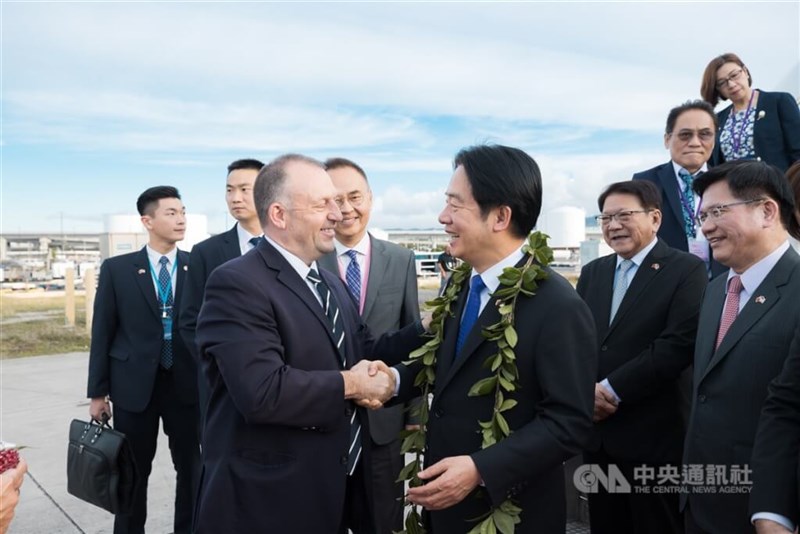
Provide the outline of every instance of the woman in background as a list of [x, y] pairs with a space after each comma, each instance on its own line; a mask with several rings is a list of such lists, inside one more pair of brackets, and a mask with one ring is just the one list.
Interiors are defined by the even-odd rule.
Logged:
[[800, 111], [797, 103], [791, 94], [780, 92], [768, 92], [753, 88], [751, 74], [737, 54], [727, 53], [714, 58], [705, 69], [701, 86], [701, 97], [715, 107], [720, 100], [730, 100], [732, 104], [718, 113], [719, 125], [716, 144], [710, 162], [712, 166], [727, 161], [742, 159], [755, 159], [774, 165], [784, 173], [791, 164], [800, 159]]
[[790, 227], [790, 241], [793, 247], [800, 253], [800, 161], [797, 161], [786, 171], [785, 175], [794, 194], [795, 200], [795, 220], [797, 224], [792, 230]]

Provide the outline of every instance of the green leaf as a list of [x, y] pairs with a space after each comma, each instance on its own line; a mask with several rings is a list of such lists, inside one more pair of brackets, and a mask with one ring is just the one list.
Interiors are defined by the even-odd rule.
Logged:
[[494, 524], [502, 534], [514, 534], [515, 526], [514, 528], [515, 523], [514, 518], [506, 512], [496, 507], [492, 513], [492, 519]]
[[498, 378], [497, 376], [492, 376], [487, 378], [482, 379], [475, 383], [468, 392], [468, 396], [472, 397], [477, 396], [487, 395], [496, 387]]
[[515, 355], [513, 349], [507, 346], [501, 348], [502, 352], [502, 353], [505, 359], [511, 362], [515, 361]]
[[431, 366], [434, 365], [435, 361], [435, 352], [429, 352], [424, 355], [422, 359], [423, 363], [423, 365], [427, 366]]
[[398, 482], [401, 481], [409, 480], [419, 472], [419, 464], [418, 460], [413, 460], [403, 467], [403, 468], [398, 475], [397, 480]]
[[423, 346], [418, 348], [410, 353], [409, 356], [410, 359], [415, 359], [420, 357], [426, 353], [427, 353], [429, 349], [424, 345]]
[[504, 331], [504, 336], [510, 347], [515, 347], [517, 343], [518, 339], [516, 331], [512, 325], [508, 325]]
[[491, 362], [491, 371], [493, 372], [497, 371], [497, 370], [503, 362], [503, 360], [502, 355], [498, 353], [499, 354], [497, 354], [490, 358]]
[[494, 417], [497, 424], [504, 436], [510, 435], [510, 429], [506, 420], [504, 416], [497, 412]]
[[502, 315], [507, 315], [512, 313], [513, 311], [513, 306], [510, 304], [502, 304], [498, 309], [499, 313]]
[[512, 392], [510, 391], [515, 391], [516, 387], [513, 383], [507, 380], [502, 376], [498, 376], [499, 382], [501, 387], [507, 391]]
[[498, 411], [503, 412], [511, 409], [517, 405], [518, 403], [519, 402], [513, 399], [507, 399], [502, 402], [502, 403]]

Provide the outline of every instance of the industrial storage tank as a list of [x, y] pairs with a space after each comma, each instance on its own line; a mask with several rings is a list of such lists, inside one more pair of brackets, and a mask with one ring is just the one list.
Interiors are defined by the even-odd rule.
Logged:
[[549, 245], [554, 248], [571, 248], [578, 249], [586, 234], [585, 227], [585, 219], [586, 215], [584, 210], [576, 207], [564, 206], [548, 211], [545, 216], [543, 221], [539, 224], [539, 228], [550, 236]]

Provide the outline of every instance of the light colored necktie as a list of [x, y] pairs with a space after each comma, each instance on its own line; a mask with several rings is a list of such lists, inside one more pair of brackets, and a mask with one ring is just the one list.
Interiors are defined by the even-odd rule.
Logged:
[[682, 168], [681, 168], [678, 174], [683, 184], [683, 195], [682, 210], [686, 235], [692, 237], [696, 236], [693, 209], [694, 211], [694, 193], [692, 187], [694, 176]]
[[630, 269], [634, 267], [634, 261], [625, 258], [618, 266], [618, 275], [612, 297], [611, 310], [609, 324], [613, 321], [626, 292], [628, 287], [627, 274]]
[[743, 286], [739, 275], [729, 278], [725, 303], [716, 340], [715, 350], [719, 347], [730, 327], [735, 320], [739, 312], [740, 294]]
[[[158, 277], [159, 287], [159, 295], [163, 296], [164, 302], [161, 303], [163, 307], [162, 322], [165, 323], [165, 328], [171, 328], [172, 322], [174, 298], [172, 294], [171, 279], [170, 273], [167, 267], [169, 259], [165, 256], [162, 256], [159, 261], [161, 266]], [[165, 369], [170, 369], [173, 364], [173, 349], [171, 336], [164, 335], [162, 342], [160, 364]]]

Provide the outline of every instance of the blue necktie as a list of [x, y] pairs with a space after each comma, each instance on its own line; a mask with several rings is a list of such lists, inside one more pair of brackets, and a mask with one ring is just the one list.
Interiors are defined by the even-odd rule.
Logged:
[[694, 178], [689, 172], [682, 168], [679, 171], [679, 177], [683, 183], [683, 200], [685, 200], [686, 205], [682, 204], [682, 209], [686, 236], [696, 237], [693, 209], [694, 211], [694, 193], [692, 187], [692, 185]]
[[470, 289], [465, 311], [460, 324], [457, 341], [456, 350], [456, 357], [458, 357], [465, 342], [479, 315], [480, 309], [480, 298], [482, 292], [486, 287], [480, 275], [474, 275], [471, 280]]
[[[322, 301], [323, 309], [326, 315], [342, 361], [342, 365], [346, 367], [344, 340], [345, 336], [343, 323], [335, 300], [332, 296], [328, 286], [315, 269], [311, 269], [306, 277], [313, 284]], [[357, 416], [358, 411], [354, 408], [350, 423], [350, 438], [348, 451], [347, 474], [352, 475], [357, 464], [362, 449], [360, 432], [361, 428], [360, 422]]]
[[613, 321], [626, 292], [628, 287], [627, 274], [630, 269], [634, 267], [634, 261], [625, 258], [618, 266], [618, 276], [613, 291], [610, 317], [609, 324]]
[[167, 329], [171, 330], [174, 299], [172, 294], [171, 279], [167, 266], [169, 260], [166, 256], [162, 256], [159, 261], [161, 266], [158, 278], [160, 299], [166, 294], [166, 301], [159, 304], [163, 305], [162, 318], [162, 323], [164, 326], [164, 334], [162, 343], [160, 363], [163, 368], [170, 369], [173, 364], [173, 352], [171, 335], [167, 335]]
[[263, 237], [253, 237], [248, 240], [249, 244], [254, 248], [258, 246], [258, 244], [262, 241]]
[[357, 261], [357, 251], [350, 249], [345, 254], [350, 258], [350, 262], [347, 267], [345, 277], [347, 286], [358, 306], [360, 309], [361, 283], [361, 274], [360, 267]]

